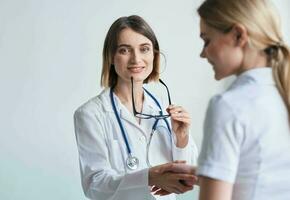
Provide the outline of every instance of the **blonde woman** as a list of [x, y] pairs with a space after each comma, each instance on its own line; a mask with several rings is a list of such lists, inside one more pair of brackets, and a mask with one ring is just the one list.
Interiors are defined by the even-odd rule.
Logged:
[[200, 17], [200, 36], [204, 41], [204, 46], [201, 53], [201, 57], [207, 59], [212, 66], [215, 73], [215, 79], [219, 80], [235, 74], [237, 78], [225, 92], [212, 98], [209, 105], [204, 126], [204, 138], [201, 152], [198, 163], [198, 170], [200, 189], [200, 200], [273, 200], [290, 200], [290, 135], [289, 122], [290, 100], [290, 55], [289, 48], [283, 39], [280, 27], [279, 18], [270, 2], [266, 0], [205, 0], [198, 9]]

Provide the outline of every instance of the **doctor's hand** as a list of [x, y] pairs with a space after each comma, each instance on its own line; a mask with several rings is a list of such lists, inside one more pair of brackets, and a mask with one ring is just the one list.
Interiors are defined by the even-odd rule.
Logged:
[[[189, 180], [178, 180], [183, 184], [189, 186], [199, 185], [198, 184], [198, 178], [196, 175], [196, 167], [194, 166], [189, 165], [185, 164], [185, 161], [174, 161], [173, 163], [169, 163], [160, 167], [159, 173], [160, 172], [166, 172], [179, 173], [183, 173], [190, 174], [194, 175], [194, 178]], [[162, 196], [170, 194], [171, 193], [167, 191], [156, 186], [153, 186], [151, 190], [155, 195], [160, 195]]]
[[193, 189], [193, 186], [196, 181], [197, 177], [191, 173], [191, 168], [184, 164], [180, 163], [169, 163], [161, 165], [160, 165], [153, 167], [149, 169], [149, 185], [152, 186], [152, 192], [155, 192], [155, 194], [162, 195], [166, 195], [172, 193], [180, 194], [188, 191]]
[[176, 146], [180, 148], [182, 148], [186, 146], [187, 145], [189, 136], [188, 137], [189, 132], [189, 128], [191, 123], [191, 119], [189, 114], [183, 107], [174, 105], [170, 105], [166, 110], [171, 116], [171, 118], [172, 128], [176, 136], [177, 141], [176, 142]]

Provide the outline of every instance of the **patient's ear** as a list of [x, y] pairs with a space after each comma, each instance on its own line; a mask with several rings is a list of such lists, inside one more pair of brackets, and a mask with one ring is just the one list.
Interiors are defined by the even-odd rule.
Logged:
[[232, 29], [231, 31], [232, 31], [235, 42], [236, 45], [239, 46], [243, 47], [247, 44], [248, 40], [248, 32], [244, 25], [240, 24], [235, 24]]

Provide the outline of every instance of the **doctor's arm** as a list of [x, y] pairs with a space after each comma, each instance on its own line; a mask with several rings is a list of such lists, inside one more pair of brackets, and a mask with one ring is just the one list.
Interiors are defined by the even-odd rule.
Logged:
[[185, 109], [180, 106], [172, 105], [171, 105], [167, 108], [167, 112], [171, 115], [171, 123], [173, 135], [173, 160], [185, 160], [187, 164], [192, 165], [196, 165], [197, 163], [198, 152], [197, 147], [195, 143], [190, 134], [190, 129], [191, 119], [189, 114]]
[[203, 176], [200, 176], [199, 178], [200, 192], [199, 196], [199, 200], [231, 200], [233, 187], [233, 184], [227, 182], [214, 179]]
[[187, 146], [189, 139], [189, 128], [191, 123], [191, 119], [189, 114], [183, 107], [175, 105], [171, 105], [167, 108], [167, 112], [170, 114], [171, 118], [172, 129], [175, 134], [176, 138], [176, 146], [180, 148], [183, 148]]
[[134, 199], [133, 196], [137, 193], [147, 198], [146, 195], [149, 195], [148, 188], [148, 169], [139, 170], [129, 174], [125, 174], [124, 172], [119, 172], [113, 169], [111, 165], [109, 153], [105, 135], [104, 120], [100, 110], [88, 108], [84, 109], [78, 109], [74, 115], [75, 131], [79, 154], [80, 169], [81, 173], [82, 185], [85, 194], [88, 198], [97, 200], [116, 199]]

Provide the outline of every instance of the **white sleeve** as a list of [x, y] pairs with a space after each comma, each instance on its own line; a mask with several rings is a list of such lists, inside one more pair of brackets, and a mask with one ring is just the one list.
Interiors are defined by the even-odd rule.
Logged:
[[237, 116], [227, 102], [220, 95], [213, 98], [212, 99], [209, 105], [206, 116], [204, 126], [204, 133], [202, 147], [201, 152], [199, 156], [198, 163], [198, 167], [197, 174], [215, 179], [224, 181], [234, 183], [238, 168], [240, 149], [241, 144], [243, 140], [243, 126], [240, 120], [238, 120]]
[[150, 192], [148, 185], [148, 169], [145, 169], [128, 174], [120, 174], [111, 168], [109, 160], [108, 148], [106, 143], [103, 124], [101, 118], [96, 111], [90, 111], [82, 109], [78, 109], [75, 113], [74, 118], [75, 131], [79, 154], [80, 168], [81, 173], [82, 185], [85, 194], [88, 198], [96, 200], [104, 200], [111, 199], [109, 200], [126, 199], [130, 200], [136, 199], [136, 194], [145, 199], [149, 199]]
[[197, 163], [198, 151], [197, 147], [190, 133], [189, 134], [189, 138], [188, 143], [184, 148], [180, 148], [176, 146], [176, 138], [175, 134], [172, 129], [173, 140], [172, 138], [172, 147], [173, 161], [178, 160], [185, 160], [187, 164], [196, 166]]
[[[196, 166], [197, 164], [198, 150], [194, 140], [193, 139], [190, 133], [189, 134], [189, 138], [188, 143], [184, 148], [180, 148], [176, 146], [176, 136], [172, 128], [171, 123], [169, 118], [165, 119], [170, 127], [172, 135], [171, 145], [172, 147], [172, 153], [173, 161], [180, 160], [185, 160], [187, 164]], [[163, 113], [167, 113], [166, 109], [168, 105], [167, 98], [165, 102], [164, 103], [164, 99], [161, 98], [162, 108]]]

